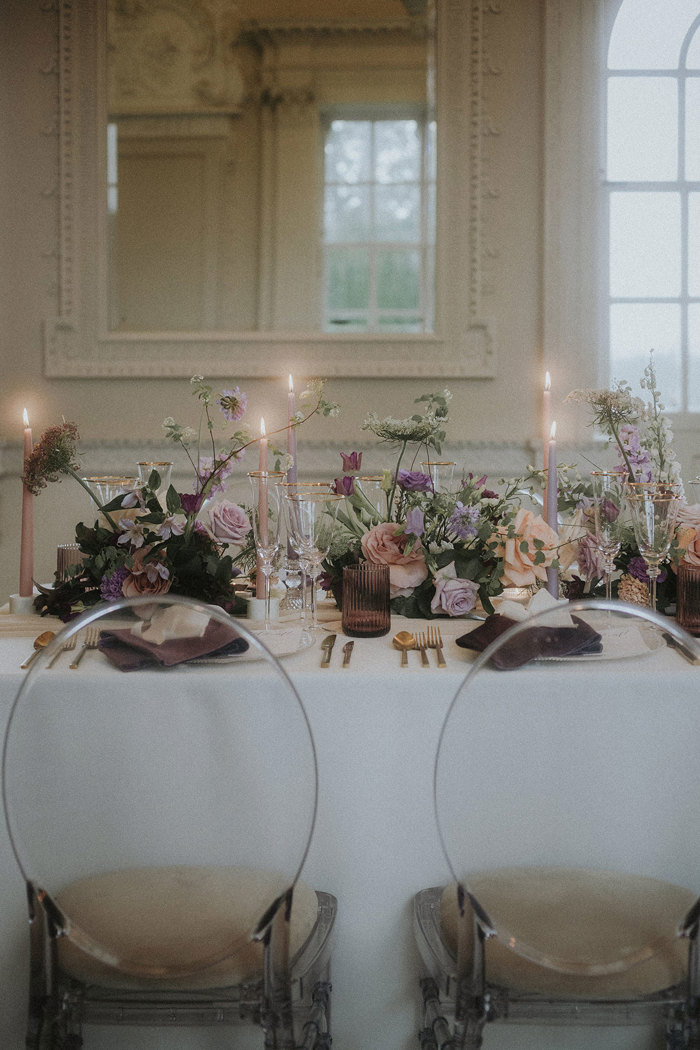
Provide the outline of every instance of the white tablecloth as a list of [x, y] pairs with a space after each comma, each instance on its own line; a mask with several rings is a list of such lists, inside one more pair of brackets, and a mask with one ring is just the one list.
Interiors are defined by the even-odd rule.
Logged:
[[[303, 876], [317, 887], [336, 894], [339, 906], [333, 962], [333, 1033], [335, 1050], [414, 1050], [418, 1023], [418, 960], [412, 934], [411, 905], [416, 890], [450, 880], [434, 824], [432, 797], [433, 762], [442, 720], [472, 658], [452, 641], [465, 630], [465, 621], [441, 621], [448, 667], [442, 669], [421, 667], [418, 653], [409, 653], [409, 668], [399, 669], [399, 653], [391, 648], [391, 637], [356, 641], [350, 669], [341, 669], [342, 638], [338, 638], [330, 669], [320, 670], [318, 646], [285, 658], [285, 665], [305, 703], [316, 744], [319, 764], [320, 798], [316, 831]], [[557, 667], [533, 667], [497, 676], [499, 688], [558, 691], [572, 676], [614, 675], [614, 690], [625, 692], [639, 709], [662, 687], [690, 708], [697, 706], [700, 667], [691, 667], [677, 654], [665, 648], [636, 661]], [[12, 858], [3, 822], [0, 831], [0, 973], [4, 1004], [0, 1017], [0, 1048], [20, 1048], [23, 1040], [27, 970], [24, 886]], [[31, 648], [31, 638], [47, 625], [44, 621], [22, 623], [0, 614], [0, 716], [3, 726], [23, 673], [18, 666]], [[136, 1039], [126, 1033], [93, 1030], [89, 1044], [93, 1048], [160, 1047], [207, 1050], [231, 1045], [225, 1032], [145, 1032]], [[484, 1045], [492, 1047], [590, 1047], [592, 1033], [491, 1026]], [[657, 1046], [646, 1034], [608, 1031], [594, 1035], [599, 1046], [608, 1048]], [[79, 671], [69, 671], [65, 655], [54, 670], [57, 690], [69, 688], [73, 675], [95, 673], [102, 654], [88, 653]]]

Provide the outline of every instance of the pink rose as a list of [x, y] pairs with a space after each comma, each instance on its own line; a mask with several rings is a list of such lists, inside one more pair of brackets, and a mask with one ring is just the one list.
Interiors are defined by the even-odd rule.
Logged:
[[363, 552], [366, 560], [379, 564], [389, 564], [390, 586], [390, 594], [392, 598], [401, 596], [406, 597], [427, 578], [428, 572], [421, 544], [417, 540], [410, 553], [404, 553], [405, 548], [411, 537], [403, 534], [397, 535], [400, 525], [392, 522], [381, 522], [363, 535], [361, 542]]
[[134, 564], [122, 584], [122, 594], [128, 598], [164, 594], [168, 592], [171, 585], [170, 572], [163, 562], [158, 559], [147, 561], [145, 559], [151, 548], [149, 547], [138, 550], [134, 556]]
[[[504, 569], [501, 582], [506, 586], [530, 586], [539, 581], [546, 582], [546, 569], [557, 556], [558, 535], [541, 517], [528, 510], [520, 509], [513, 523], [515, 535], [512, 539], [507, 537], [505, 528], [500, 529], [500, 541], [496, 554], [504, 559]], [[544, 559], [535, 564], [535, 558], [541, 549]], [[545, 545], [539, 548], [534, 545], [537, 539]], [[523, 544], [527, 544], [526, 550], [520, 549]]]
[[226, 500], [222, 500], [211, 507], [209, 514], [210, 528], [213, 537], [218, 541], [226, 543], [243, 544], [251, 528], [250, 522], [244, 510], [236, 504]]
[[444, 612], [451, 616], [458, 616], [466, 614], [474, 608], [478, 594], [478, 586], [474, 581], [457, 577], [454, 562], [452, 562], [438, 573], [435, 579], [435, 594], [431, 602], [431, 612]]

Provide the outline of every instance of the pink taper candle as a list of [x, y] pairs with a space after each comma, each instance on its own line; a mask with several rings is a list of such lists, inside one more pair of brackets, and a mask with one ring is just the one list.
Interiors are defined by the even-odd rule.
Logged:
[[546, 371], [542, 406], [543, 404], [543, 468], [546, 473], [548, 467], [548, 444], [550, 439], [551, 425], [551, 380], [549, 371]]
[[[556, 421], [551, 424], [551, 431], [548, 443], [548, 468], [546, 498], [546, 519], [551, 528], [558, 534], [558, 490], [557, 467], [556, 436]], [[554, 568], [547, 568], [547, 590], [555, 597], [559, 596], [558, 570]]]
[[297, 482], [297, 441], [296, 428], [292, 424], [296, 412], [295, 401], [295, 395], [292, 376], [290, 373], [289, 378], [288, 410], [287, 452], [293, 458], [293, 462], [287, 471], [287, 482]]
[[[259, 531], [261, 539], [266, 542], [268, 507], [267, 490], [265, 479], [261, 477], [259, 489], [258, 510]], [[259, 471], [265, 475], [268, 470], [268, 443], [264, 419], [261, 416], [260, 425], [259, 462]], [[257, 560], [256, 583], [256, 598], [265, 599], [265, 579], [261, 568], [262, 563], [259, 556]]]
[[[21, 528], [20, 567], [19, 593], [20, 597], [30, 597], [33, 593], [33, 497], [25, 485], [23, 486]], [[33, 450], [32, 433], [29, 423], [26, 408], [23, 413], [24, 427], [24, 448], [23, 463], [25, 467], [27, 461]]]

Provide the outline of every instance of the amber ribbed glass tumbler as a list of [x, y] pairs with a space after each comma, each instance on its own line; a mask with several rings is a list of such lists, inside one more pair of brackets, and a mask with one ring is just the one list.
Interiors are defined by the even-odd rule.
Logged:
[[676, 617], [680, 625], [690, 633], [696, 636], [700, 635], [700, 567], [681, 560], [678, 567], [677, 580], [677, 610]]
[[342, 627], [345, 634], [354, 637], [377, 637], [387, 634], [391, 627], [389, 572], [389, 566], [366, 562], [345, 567], [343, 571], [342, 615]]

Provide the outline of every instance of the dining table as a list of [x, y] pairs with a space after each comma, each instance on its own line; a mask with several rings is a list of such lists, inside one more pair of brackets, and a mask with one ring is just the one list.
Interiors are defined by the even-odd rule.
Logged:
[[[317, 750], [319, 785], [318, 819], [302, 877], [313, 885], [338, 897], [338, 910], [332, 958], [332, 1029], [334, 1050], [413, 1050], [418, 1044], [420, 962], [413, 935], [412, 902], [417, 890], [450, 882], [450, 871], [441, 847], [434, 814], [433, 778], [436, 749], [445, 716], [476, 655], [456, 644], [456, 639], [478, 624], [472, 619], [446, 617], [431, 622], [393, 617], [390, 633], [378, 638], [356, 638], [349, 662], [344, 661], [341, 615], [329, 601], [319, 607], [323, 629], [313, 643], [284, 653], [281, 659], [305, 706]], [[536, 663], [511, 671], [486, 670], [498, 691], [512, 690], [524, 703], [529, 694], [564, 694], [575, 683], [588, 687], [604, 681], [629, 704], [632, 717], [644, 718], [662, 688], [688, 708], [689, 724], [699, 734], [700, 667], [691, 665], [674, 649], [664, 645], [637, 659]], [[0, 984], [4, 990], [0, 1018], [0, 1047], [10, 1050], [23, 1046], [28, 974], [28, 943], [24, 887], [3, 822], [0, 826]], [[14, 698], [26, 672], [19, 667], [31, 651], [34, 638], [48, 628], [58, 629], [57, 621], [33, 615], [11, 615], [6, 607], [0, 611], [0, 717], [3, 730]], [[85, 1046], [107, 1050], [125, 1047], [214, 1050], [232, 1045], [225, 1028], [148, 1030], [133, 1036], [117, 1028], [92, 1028]], [[591, 1031], [493, 1024], [486, 1029], [485, 1048], [589, 1048]], [[97, 675], [103, 689], [121, 675], [99, 651], [90, 652], [74, 670], [65, 655], [52, 667], [57, 695], [70, 688], [76, 674]], [[391, 638], [400, 630], [421, 631], [438, 623], [441, 631], [445, 666], [438, 666], [436, 650], [427, 649], [427, 666], [418, 651], [409, 651], [405, 668]], [[594, 1038], [600, 1050], [662, 1047], [661, 1035], [648, 1029], [597, 1028]], [[338, 636], [327, 666], [322, 667], [321, 640], [331, 632]], [[250, 1033], [241, 1046], [262, 1046], [260, 1032]], [[197, 667], [191, 674], [225, 674], [221, 668]], [[250, 661], [244, 672], [253, 688], [257, 665]], [[498, 741], [499, 725], [493, 724], [494, 742]], [[595, 736], [594, 724], [581, 730]]]

